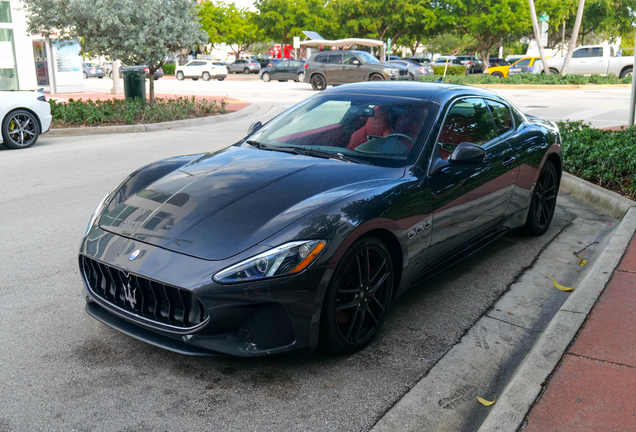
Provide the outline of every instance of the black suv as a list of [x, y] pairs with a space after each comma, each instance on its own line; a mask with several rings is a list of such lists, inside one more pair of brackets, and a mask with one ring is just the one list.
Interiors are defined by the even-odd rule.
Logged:
[[399, 80], [409, 80], [408, 68], [393, 64], [383, 63], [369, 53], [362, 51], [347, 50], [345, 51], [324, 51], [315, 54], [306, 62], [304, 82], [311, 84], [314, 90], [323, 90], [328, 85], [335, 85], [366, 81]]

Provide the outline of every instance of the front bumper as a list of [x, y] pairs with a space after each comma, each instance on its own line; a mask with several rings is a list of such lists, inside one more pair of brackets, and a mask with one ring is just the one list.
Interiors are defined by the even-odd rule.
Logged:
[[[130, 336], [174, 352], [191, 355], [229, 355], [245, 357], [254, 357], [296, 351], [312, 352], [317, 345], [321, 305], [331, 271], [326, 267], [308, 269], [296, 275], [249, 283], [222, 285], [212, 281], [212, 275], [237, 260], [207, 261], [158, 248], [93, 228], [82, 244], [80, 252], [80, 269], [87, 299], [86, 311], [97, 320]], [[126, 278], [141, 279], [186, 291], [196, 297], [205, 310], [206, 319], [192, 330], [186, 329], [182, 331], [164, 323], [148, 320], [124, 299], [125, 287], [112, 288], [121, 297], [118, 304], [112, 295], [110, 301], [95, 288], [82, 264], [87, 259], [109, 268], [108, 273], [113, 275], [113, 284], [123, 284], [115, 273], [125, 274]], [[130, 251], [138, 249], [142, 251], [137, 260], [129, 261]]]

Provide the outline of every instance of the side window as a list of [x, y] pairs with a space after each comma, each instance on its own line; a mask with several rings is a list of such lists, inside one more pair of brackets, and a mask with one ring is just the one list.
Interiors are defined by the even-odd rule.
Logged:
[[501, 135], [509, 131], [512, 127], [512, 120], [510, 111], [508, 107], [502, 103], [490, 100], [487, 100], [487, 103], [490, 108], [493, 117], [496, 130], [498, 135]]
[[342, 60], [342, 54], [338, 53], [336, 54], [329, 54], [329, 58], [328, 63], [331, 64], [340, 64]]
[[593, 48], [589, 48], [588, 51], [588, 57], [602, 57], [603, 55], [603, 48], [601, 47], [597, 47]]
[[572, 58], [583, 58], [588, 57], [588, 50], [587, 48], [583, 48], [574, 51]]
[[496, 137], [495, 129], [492, 116], [484, 101], [478, 98], [469, 98], [456, 101], [449, 111], [447, 115], [438, 140], [444, 158], [444, 151], [451, 153], [457, 145], [463, 142], [468, 142], [481, 145]]
[[530, 63], [531, 59], [523, 59], [514, 64], [515, 67], [526, 67], [530, 65]]
[[328, 58], [327, 55], [328, 54], [319, 54], [315, 59], [316, 62], [323, 63], [327, 63]]
[[357, 59], [353, 54], [349, 53], [343, 53], [342, 56], [342, 63], [344, 64], [348, 64], [352, 65], [355, 60], [357, 60]]
[[287, 61], [282, 61], [284, 62], [280, 62], [277, 66], [276, 64], [276, 68], [285, 68], [289, 66], [289, 62]]

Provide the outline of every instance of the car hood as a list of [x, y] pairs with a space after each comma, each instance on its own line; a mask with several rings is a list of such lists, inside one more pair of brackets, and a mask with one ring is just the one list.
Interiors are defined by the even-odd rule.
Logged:
[[99, 225], [103, 230], [177, 252], [211, 260], [222, 260], [237, 254], [257, 244], [311, 212], [344, 196], [360, 190], [365, 183], [376, 184], [379, 178], [396, 178], [396, 170], [392, 169], [272, 151], [231, 147], [219, 152], [205, 155], [169, 173], [127, 198], [114, 208], [108, 207], [100, 218]]

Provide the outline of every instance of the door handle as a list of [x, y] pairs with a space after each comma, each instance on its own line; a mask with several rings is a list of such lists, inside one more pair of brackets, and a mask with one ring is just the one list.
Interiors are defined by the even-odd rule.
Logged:
[[516, 161], [516, 157], [511, 157], [507, 159], [502, 163], [502, 166], [506, 167], [510, 166]]

